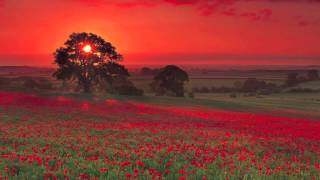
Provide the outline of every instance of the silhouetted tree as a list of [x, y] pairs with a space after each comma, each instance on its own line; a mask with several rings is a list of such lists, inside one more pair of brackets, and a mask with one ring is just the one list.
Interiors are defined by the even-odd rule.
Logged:
[[125, 77], [125, 78], [129, 76], [128, 70], [123, 66], [117, 63], [119, 61], [122, 59], [122, 56], [116, 52], [116, 49], [111, 43], [107, 42], [101, 37], [91, 33], [74, 33], [70, 35], [68, 40], [64, 44], [64, 46], [57, 49], [54, 54], [55, 60], [54, 62], [59, 66], [53, 76], [60, 80], [77, 80], [78, 85], [83, 91], [87, 93], [91, 92], [92, 86], [103, 82], [107, 82], [112, 84], [114, 78], [120, 76]]
[[319, 79], [319, 75], [317, 70], [315, 69], [311, 69], [313, 70], [309, 70], [307, 73], [308, 80], [314, 81], [312, 80], [318, 80]]
[[293, 72], [291, 74], [290, 72], [287, 76], [286, 85], [289, 86], [294, 86], [298, 84], [299, 83], [298, 74], [299, 73]]
[[161, 69], [157, 75], [155, 75], [154, 80], [151, 85], [153, 90], [155, 91], [157, 95], [163, 95], [171, 92], [175, 94], [175, 96], [179, 97], [183, 97], [184, 95], [184, 83], [185, 81], [189, 81], [189, 77], [187, 73], [185, 71], [178, 67], [174, 65], [169, 65]]
[[264, 81], [260, 81], [255, 78], [249, 78], [243, 83], [242, 90], [242, 91], [247, 92], [255, 92], [261, 89], [267, 88], [266, 87], [266, 82]]

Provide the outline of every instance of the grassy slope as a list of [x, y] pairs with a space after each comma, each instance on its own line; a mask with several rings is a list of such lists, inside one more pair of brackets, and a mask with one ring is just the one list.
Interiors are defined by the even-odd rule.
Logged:
[[252, 97], [239, 96], [236, 98], [231, 98], [225, 94], [204, 94], [198, 95], [198, 98], [210, 100], [211, 99], [221, 101], [225, 103], [232, 104], [236, 104], [237, 106], [246, 107], [246, 110], [252, 111], [272, 112], [276, 112], [296, 116], [314, 117], [319, 118], [320, 116], [320, 93], [280, 93], [266, 96]]
[[[320, 93], [282, 93], [265, 96], [254, 97], [246, 97], [240, 94], [235, 98], [230, 98], [229, 94], [214, 94], [197, 94], [195, 99], [187, 99], [164, 97], [144, 97], [140, 99], [138, 98], [135, 100], [141, 101], [160, 104], [171, 105], [194, 106], [202, 106], [215, 108], [219, 108], [228, 110], [243, 111], [265, 113], [276, 113], [280, 115], [306, 117], [316, 118], [319, 119], [320, 117]], [[297, 86], [297, 88], [301, 88], [320, 89], [320, 81], [312, 81], [310, 82], [302, 83]], [[188, 85], [196, 83], [197, 86], [207, 84], [212, 84], [207, 81], [205, 82], [201, 80], [197, 80]], [[231, 85], [230, 80], [223, 83]], [[217, 84], [217, 81], [214, 82]]]
[[320, 90], [320, 81], [310, 81], [308, 82], [302, 83], [298, 85], [297, 84], [297, 88], [307, 88], [316, 90]]
[[[133, 101], [145, 103], [150, 104], [162, 105], [172, 107], [180, 106], [198, 108], [204, 107], [207, 108], [213, 108], [225, 110], [250, 112], [257, 113], [268, 114], [272, 113], [276, 115], [281, 115], [286, 116], [308, 118], [313, 118], [320, 119], [320, 93], [281, 93], [272, 95], [256, 97], [255, 96], [249, 97], [245, 97], [239, 94], [237, 98], [230, 98], [228, 94], [197, 94], [195, 99], [186, 98], [166, 97], [160, 97], [148, 95], [142, 97], [128, 96], [106, 95], [100, 96], [96, 96], [73, 94], [68, 94], [65, 96], [69, 96], [82, 99], [96, 100], [99, 101], [106, 99], [116, 99], [122, 101]], [[59, 94], [43, 94], [48, 96], [57, 95], [61, 95]]]
[[237, 98], [231, 98], [226, 94], [207, 94], [197, 95], [202, 99], [210, 99], [239, 104], [246, 106], [264, 107], [270, 109], [268, 108], [275, 109], [288, 109], [306, 111], [314, 111], [319, 110], [320, 106], [320, 93], [281, 93], [265, 96], [258, 96], [248, 97], [239, 95]]

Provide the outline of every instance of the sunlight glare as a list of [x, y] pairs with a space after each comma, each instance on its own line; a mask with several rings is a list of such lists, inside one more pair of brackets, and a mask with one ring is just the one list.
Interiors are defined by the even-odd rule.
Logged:
[[90, 53], [92, 51], [92, 47], [88, 44], [89, 45], [85, 45], [82, 49], [85, 53]]

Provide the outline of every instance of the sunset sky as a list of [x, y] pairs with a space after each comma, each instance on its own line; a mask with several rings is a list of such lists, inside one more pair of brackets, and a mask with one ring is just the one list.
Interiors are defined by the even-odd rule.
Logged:
[[124, 64], [246, 64], [320, 64], [320, 0], [0, 0], [0, 65], [25, 65], [52, 66], [53, 59], [52, 54], [56, 48], [60, 47], [72, 32], [90, 32], [98, 34], [114, 45], [120, 53], [124, 55]]

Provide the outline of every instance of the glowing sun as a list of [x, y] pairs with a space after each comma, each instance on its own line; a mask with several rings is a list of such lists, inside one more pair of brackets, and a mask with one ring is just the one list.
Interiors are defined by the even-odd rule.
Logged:
[[89, 53], [92, 52], [92, 47], [88, 44], [89, 45], [85, 45], [82, 49], [85, 53]]

